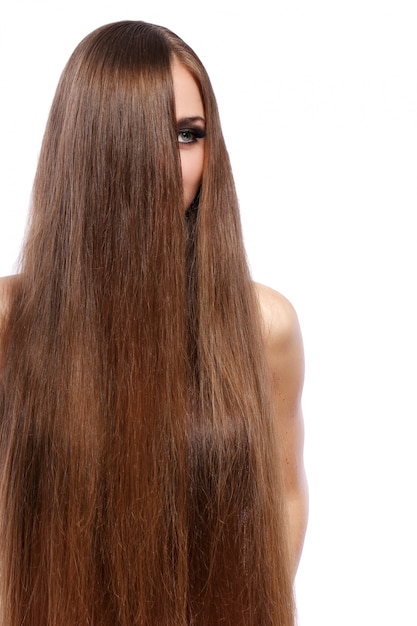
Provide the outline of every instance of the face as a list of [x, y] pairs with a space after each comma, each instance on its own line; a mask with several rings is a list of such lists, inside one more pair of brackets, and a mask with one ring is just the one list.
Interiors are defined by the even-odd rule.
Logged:
[[177, 123], [178, 127], [178, 138], [181, 162], [184, 194], [184, 202], [185, 210], [189, 207], [196, 195], [201, 182], [204, 158], [204, 150], [205, 124], [203, 104], [197, 84], [188, 70], [178, 61], [173, 61], [172, 70]]

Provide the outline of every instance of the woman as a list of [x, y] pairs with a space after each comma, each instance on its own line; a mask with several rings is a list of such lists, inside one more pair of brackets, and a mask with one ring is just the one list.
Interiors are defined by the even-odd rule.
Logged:
[[211, 84], [198, 58], [186, 44], [165, 28], [139, 22], [122, 22], [100, 28], [80, 42], [64, 70], [50, 112], [33, 189], [32, 212], [19, 275], [1, 281], [1, 345], [0, 501], [1, 609], [3, 626], [144, 625], [293, 625], [292, 581], [301, 551], [306, 521], [306, 490], [302, 459], [302, 420], [300, 404], [303, 370], [302, 344], [296, 316], [290, 304], [276, 292], [250, 282], [243, 246], [235, 190]]

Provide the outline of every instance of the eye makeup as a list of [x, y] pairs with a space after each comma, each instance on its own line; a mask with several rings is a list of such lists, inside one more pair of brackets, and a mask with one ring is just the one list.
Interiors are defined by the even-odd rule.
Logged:
[[177, 126], [178, 130], [178, 143], [182, 145], [188, 145], [196, 143], [200, 139], [206, 137], [205, 122], [204, 118], [197, 116], [199, 117], [189, 117], [178, 120]]

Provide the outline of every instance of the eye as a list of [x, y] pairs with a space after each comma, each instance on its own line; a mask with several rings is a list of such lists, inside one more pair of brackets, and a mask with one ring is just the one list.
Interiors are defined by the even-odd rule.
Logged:
[[206, 134], [206, 132], [203, 128], [199, 127], [194, 127], [196, 128], [191, 128], [179, 129], [178, 134], [178, 143], [183, 145], [192, 144], [196, 143], [199, 139], [204, 138]]

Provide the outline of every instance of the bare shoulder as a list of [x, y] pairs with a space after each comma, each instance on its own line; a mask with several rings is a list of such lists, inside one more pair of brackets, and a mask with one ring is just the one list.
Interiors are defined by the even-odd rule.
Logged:
[[2, 374], [3, 368], [4, 329], [7, 322], [8, 317], [14, 293], [17, 286], [20, 281], [20, 277], [17, 275], [11, 275], [13, 276], [0, 277], [0, 375]]
[[19, 280], [19, 276], [15, 275], [11, 276], [0, 276], [0, 317], [3, 317], [7, 313], [14, 290]]
[[298, 318], [295, 309], [287, 298], [280, 293], [269, 287], [258, 283], [254, 283], [259, 302], [262, 317], [264, 338], [266, 342], [280, 345], [283, 347], [289, 342], [291, 343], [300, 333]]
[[301, 387], [304, 374], [304, 354], [302, 337], [297, 314], [293, 306], [287, 298], [270, 287], [255, 283], [255, 289], [258, 297], [262, 319], [262, 329], [268, 362], [274, 375], [280, 379], [289, 378], [297, 387]]
[[10, 276], [0, 277], [0, 325], [7, 317], [12, 299], [13, 293], [19, 281], [19, 275], [12, 275]]

